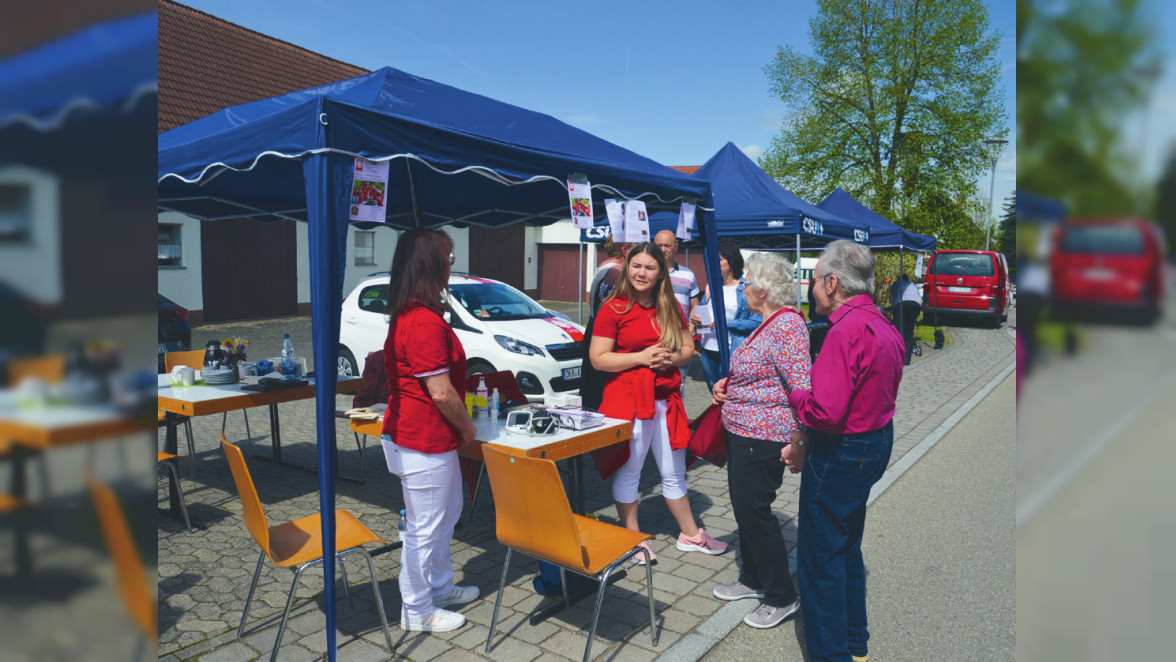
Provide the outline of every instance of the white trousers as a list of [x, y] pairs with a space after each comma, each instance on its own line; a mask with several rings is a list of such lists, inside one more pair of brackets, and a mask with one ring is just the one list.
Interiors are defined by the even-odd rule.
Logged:
[[383, 445], [389, 471], [400, 478], [407, 515], [407, 530], [401, 553], [399, 581], [404, 615], [416, 619], [427, 617], [434, 611], [433, 598], [442, 596], [452, 591], [454, 575], [450, 553], [453, 532], [462, 512], [461, 474], [456, 450], [438, 454], [423, 453], [396, 445], [384, 436]]
[[655, 405], [655, 414], [652, 420], [634, 419], [629, 459], [615, 474], [613, 480], [613, 497], [617, 503], [633, 503], [638, 500], [640, 475], [647, 455], [651, 450], [661, 476], [662, 491], [665, 498], [676, 499], [686, 495], [685, 466], [686, 449], [671, 451], [666, 417], [667, 405], [666, 400], [656, 400]]

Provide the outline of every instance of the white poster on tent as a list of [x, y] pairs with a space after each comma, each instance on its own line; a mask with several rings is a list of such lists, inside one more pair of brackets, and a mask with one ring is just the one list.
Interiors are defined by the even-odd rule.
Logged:
[[681, 203], [676, 235], [679, 239], [690, 240], [690, 231], [694, 230], [695, 222], [695, 205], [685, 202]]
[[349, 219], [355, 221], [386, 222], [386, 193], [389, 174], [389, 163], [372, 161], [356, 157], [354, 166]]
[[580, 183], [568, 181], [568, 188], [572, 222], [577, 229], [589, 229], [594, 227], [590, 185], [587, 181]]
[[625, 203], [624, 225], [625, 241], [638, 243], [650, 241], [649, 223], [645, 202], [638, 200], [632, 200]]
[[620, 202], [614, 199], [606, 199], [604, 203], [611, 230], [611, 234], [615, 241], [619, 242], [623, 241], [624, 215], [624, 205]]

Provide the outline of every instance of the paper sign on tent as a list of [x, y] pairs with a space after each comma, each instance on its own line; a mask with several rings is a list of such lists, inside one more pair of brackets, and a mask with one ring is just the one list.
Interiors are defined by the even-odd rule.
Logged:
[[353, 172], [353, 178], [348, 220], [355, 221], [386, 222], [386, 193], [389, 174], [389, 163], [385, 161], [378, 162], [356, 157]]
[[571, 217], [575, 227], [579, 229], [593, 228], [593, 217], [591, 195], [591, 185], [587, 182], [580, 183], [568, 181], [569, 200], [571, 209]]
[[685, 202], [681, 203], [676, 235], [679, 239], [690, 240], [690, 232], [693, 231], [695, 223], [695, 205]]
[[609, 221], [612, 236], [615, 242], [625, 241], [623, 232], [624, 224], [624, 213], [623, 204], [614, 199], [609, 198], [604, 201], [606, 213]]
[[639, 200], [630, 200], [624, 206], [624, 223], [625, 241], [637, 243], [650, 242], [649, 223], [645, 203]]

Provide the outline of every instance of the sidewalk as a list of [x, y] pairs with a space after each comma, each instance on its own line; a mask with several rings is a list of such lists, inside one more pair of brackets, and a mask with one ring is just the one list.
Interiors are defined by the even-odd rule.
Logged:
[[[195, 531], [188, 535], [178, 523], [162, 517], [159, 532], [160, 660], [248, 660], [269, 655], [292, 574], [265, 567], [244, 638], [235, 635], [258, 551], [241, 522], [241, 507], [217, 441], [219, 415], [194, 419], [197, 452], [195, 480], [183, 479]], [[437, 634], [406, 633], [399, 629], [398, 553], [376, 558], [383, 602], [389, 615], [397, 660], [579, 660], [582, 653], [593, 601], [585, 600], [533, 626], [532, 615], [553, 602], [535, 594], [529, 585], [537, 564], [515, 556], [490, 656], [482, 655], [505, 550], [495, 540], [493, 506], [486, 488], [473, 507], [472, 519], [457, 531], [452, 551], [459, 582], [479, 586], [484, 598], [462, 609], [471, 623], [456, 632]], [[737, 551], [716, 557], [678, 552], [673, 545], [677, 529], [662, 500], [656, 470], [650, 461], [642, 478], [641, 528], [656, 535], [654, 581], [660, 631], [659, 646], [651, 647], [643, 572], [630, 572], [607, 591], [593, 652], [598, 660], [696, 660], [736, 626], [753, 604], [721, 603], [711, 596], [712, 587], [736, 578]], [[903, 469], [927, 449], [919, 443], [943, 435], [945, 422], [1014, 361], [1013, 339], [1006, 329], [951, 329], [954, 342], [946, 350], [928, 350], [907, 369], [899, 395], [892, 469]], [[337, 506], [352, 511], [378, 534], [393, 540], [401, 499], [398, 481], [386, 472], [378, 442], [369, 439], [365, 484], [338, 482]], [[339, 660], [388, 659], [363, 566], [351, 561], [352, 602], [340, 598], [337, 613]], [[311, 472], [248, 459], [269, 519], [278, 522], [318, 512], [316, 478]], [[306, 573], [283, 641], [281, 660], [317, 660], [325, 646], [320, 573]], [[733, 543], [735, 525], [727, 495], [726, 472], [699, 461], [689, 472], [690, 499], [701, 525], [718, 538]], [[314, 466], [314, 405], [304, 402], [282, 406], [284, 458], [295, 465]], [[775, 505], [788, 542], [793, 543], [799, 477], [787, 475]], [[616, 522], [609, 485], [587, 471], [587, 507], [606, 521]], [[337, 424], [341, 471], [352, 474], [359, 469], [355, 441], [342, 422]], [[704, 383], [692, 379], [687, 385], [686, 410], [694, 416], [709, 402]], [[268, 447], [268, 417], [259, 411], [251, 416], [250, 427], [259, 455]], [[246, 438], [241, 413], [231, 412], [225, 434], [236, 443]], [[166, 503], [166, 483], [161, 481], [160, 503]]]

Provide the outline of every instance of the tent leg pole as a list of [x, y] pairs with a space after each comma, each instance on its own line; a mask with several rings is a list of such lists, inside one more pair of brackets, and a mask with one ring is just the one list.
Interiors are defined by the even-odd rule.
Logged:
[[[796, 236], [796, 254], [795, 271], [797, 276], [796, 280], [797, 296], [797, 310], [802, 310], [801, 305], [801, 280], [799, 277], [800, 273], [801, 249], [801, 241], [799, 232]], [[813, 311], [809, 311], [810, 319]], [[810, 281], [810, 289], [812, 286], [811, 279]]]
[[577, 312], [578, 314], [577, 321], [583, 327], [583, 296], [584, 292], [583, 288], [584, 282], [584, 244], [580, 241], [578, 249], [579, 258], [578, 283], [578, 292], [577, 299], [578, 305]]

